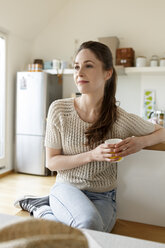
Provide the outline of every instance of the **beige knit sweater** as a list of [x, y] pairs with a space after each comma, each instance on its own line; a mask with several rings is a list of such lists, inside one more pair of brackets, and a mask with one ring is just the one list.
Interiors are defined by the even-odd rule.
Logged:
[[[47, 124], [45, 142], [45, 146], [48, 147], [58, 149], [62, 149], [62, 153], [65, 155], [73, 155], [89, 151], [88, 147], [84, 145], [86, 142], [86, 138], [84, 133], [86, 129], [90, 124], [82, 120], [78, 115], [75, 109], [74, 104], [74, 98], [69, 98], [67, 99], [62, 99], [54, 101], [51, 105], [48, 112]], [[99, 192], [103, 192], [111, 190], [117, 187], [117, 163], [105, 162], [94, 161], [72, 169], [66, 170], [58, 170], [57, 175], [56, 182], [62, 182], [69, 183], [81, 189], [90, 191]], [[122, 109], [123, 108], [118, 107], [118, 119], [114, 125], [112, 132], [112, 137], [109, 131], [106, 139], [111, 138], [119, 138], [124, 139], [128, 137], [135, 136], [142, 136], [154, 132], [154, 125], [149, 122], [144, 120], [138, 116], [133, 114], [128, 113]]]

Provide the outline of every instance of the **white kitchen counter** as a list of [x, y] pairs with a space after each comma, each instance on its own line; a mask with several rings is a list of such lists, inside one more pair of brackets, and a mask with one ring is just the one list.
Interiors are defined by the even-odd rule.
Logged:
[[117, 208], [118, 218], [132, 221], [161, 226], [165, 227], [165, 163], [165, 151], [143, 150], [135, 154], [130, 155], [124, 158], [124, 160], [118, 164], [118, 179], [117, 202]]
[[86, 236], [88, 240], [89, 244], [89, 248], [132, 248], [165, 248], [165, 244], [138, 239], [128, 237], [114, 234], [101, 232], [90, 230], [83, 230], [83, 232]]

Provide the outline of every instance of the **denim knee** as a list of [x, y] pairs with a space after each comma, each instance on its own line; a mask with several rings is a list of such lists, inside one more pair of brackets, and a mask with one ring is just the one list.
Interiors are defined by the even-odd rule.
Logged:
[[102, 231], [104, 230], [103, 222], [101, 216], [97, 213], [91, 213], [93, 214], [89, 213], [91, 214], [83, 214], [78, 222], [77, 224], [76, 222], [76, 227], [84, 229], [89, 229], [93, 230]]

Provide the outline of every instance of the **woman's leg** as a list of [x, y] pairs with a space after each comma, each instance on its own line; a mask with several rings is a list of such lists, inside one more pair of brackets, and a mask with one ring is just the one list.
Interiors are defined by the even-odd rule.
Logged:
[[[106, 232], [110, 232], [114, 226], [116, 221], [116, 190], [114, 190], [102, 193], [91, 192], [87, 191], [83, 191], [83, 193], [89, 198], [87, 199], [85, 197], [85, 202], [82, 202], [82, 206], [80, 206], [83, 212], [83, 214], [81, 214], [81, 219], [77, 219], [77, 226], [76, 223], [72, 225], [72, 221], [74, 223], [72, 214], [77, 214], [78, 209], [78, 205], [80, 205], [81, 201], [84, 201], [84, 195], [81, 194], [82, 192], [76, 188], [72, 186], [68, 188], [65, 191], [71, 194], [75, 193], [74, 194], [78, 202], [75, 206], [77, 206], [76, 211], [72, 210], [72, 211], [68, 213], [69, 209], [66, 213], [66, 209], [62, 214], [62, 218], [61, 222], [68, 224], [68, 221], [72, 226], [82, 228], [85, 226], [84, 228], [88, 228], [90, 229], [94, 228], [96, 231], [96, 227], [98, 231], [98, 229], [97, 225], [99, 225], [99, 229], [101, 228], [102, 230], [102, 223], [103, 225], [103, 229], [102, 231]], [[59, 219], [55, 216], [58, 216], [58, 211], [54, 209], [55, 213], [54, 215], [50, 206], [43, 206], [34, 211], [33, 213], [34, 217], [57, 221], [58, 223]], [[101, 215], [102, 220], [100, 225], [100, 219], [98, 222], [95, 221], [91, 218], [98, 218], [98, 213], [99, 211], [99, 215], [100, 213], [99, 220]], [[74, 200], [72, 195], [70, 195], [69, 200], [73, 206], [74, 207]], [[65, 207], [61, 201], [62, 206], [58, 210], [62, 211], [63, 210], [61, 209], [66, 207], [66, 205]], [[86, 199], [89, 204], [89, 206], [87, 203], [86, 207], [83, 207], [83, 205], [86, 201]], [[63, 189], [61, 187], [60, 191], [62, 190], [66, 188], [63, 184]], [[55, 195], [57, 194], [57, 188], [54, 190], [56, 190]], [[65, 205], [67, 200], [65, 196], [65, 203]], [[94, 206], [92, 206], [91, 202], [95, 205]], [[64, 196], [61, 197], [63, 200]], [[98, 212], [97, 213], [96, 208], [98, 210]], [[91, 201], [90, 203], [88, 199]], [[78, 225], [82, 225], [82, 227], [80, 226]], [[78, 198], [81, 197], [81, 199]], [[66, 218], [66, 220], [63, 219]], [[78, 197], [77, 195], [78, 192]], [[59, 206], [59, 201], [58, 204]], [[95, 206], [96, 210], [94, 207]]]
[[97, 193], [93, 192], [85, 191], [84, 192], [87, 196], [93, 203], [97, 209], [100, 214], [104, 224], [104, 232], [110, 232], [114, 226], [116, 221], [116, 190], [111, 190], [113, 191], [110, 191], [102, 193]]
[[84, 191], [82, 191], [69, 184], [59, 183], [52, 188], [50, 196], [50, 202], [51, 208], [49, 205], [49, 196], [43, 197], [25, 196], [14, 203], [15, 207], [18, 207], [29, 212], [36, 218], [40, 218], [52, 220], [62, 222], [68, 225], [75, 227], [82, 228], [86, 228], [103, 231], [109, 232], [113, 227], [115, 223], [116, 219], [116, 200], [115, 202], [116, 191], [114, 190], [107, 192], [103, 193], [99, 193]]
[[49, 204], [49, 196], [39, 197], [34, 196], [30, 195], [26, 195], [18, 199], [14, 202], [14, 206], [17, 208], [19, 208], [29, 212], [31, 216], [34, 216], [34, 218], [40, 218], [57, 221], [57, 220], [53, 214]]
[[101, 215], [95, 206], [91, 201], [82, 191], [75, 187], [69, 184], [61, 183], [56, 183], [53, 187], [51, 191], [49, 200], [52, 211], [57, 220], [63, 223], [76, 228], [84, 228], [102, 231], [104, 230], [104, 227]]
[[44, 205], [44, 206], [39, 207], [41, 208], [37, 208], [34, 212], [33, 210], [33, 214], [34, 218], [40, 218], [48, 220], [50, 220], [54, 221], [59, 222], [55, 216], [54, 215], [52, 211], [50, 206], [49, 206]]

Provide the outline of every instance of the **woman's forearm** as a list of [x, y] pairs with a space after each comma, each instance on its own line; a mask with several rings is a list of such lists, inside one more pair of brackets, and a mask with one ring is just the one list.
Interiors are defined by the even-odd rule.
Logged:
[[116, 144], [114, 151], [116, 156], [124, 157], [134, 153], [138, 152], [142, 149], [146, 147], [150, 146], [163, 142], [165, 142], [165, 129], [157, 125], [155, 127], [155, 131], [152, 133], [148, 135], [137, 137], [134, 136], [130, 137], [127, 138], [120, 142], [121, 143]]
[[144, 147], [142, 148], [149, 146], [150, 146], [163, 142], [165, 142], [165, 128], [160, 128], [154, 132], [153, 133], [146, 136], [141, 137], [143, 140]]
[[57, 155], [52, 157], [48, 159], [47, 160], [46, 167], [50, 169], [52, 171], [63, 170], [70, 169], [81, 166], [82, 165], [88, 163], [92, 161], [92, 155], [90, 151], [88, 152], [86, 152], [74, 155]]

